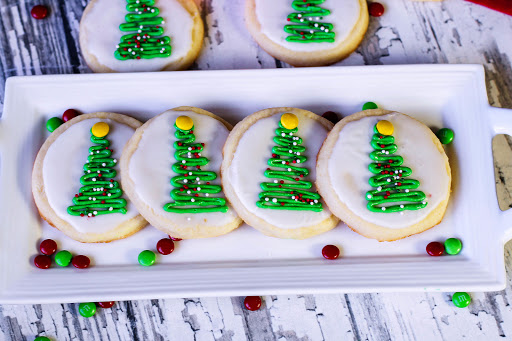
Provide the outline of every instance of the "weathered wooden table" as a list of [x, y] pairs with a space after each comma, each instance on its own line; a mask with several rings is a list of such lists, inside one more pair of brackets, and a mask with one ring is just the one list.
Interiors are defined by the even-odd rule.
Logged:
[[[508, 284], [504, 292], [472, 293], [473, 303], [466, 309], [457, 309], [451, 303], [449, 293], [344, 294], [330, 295], [266, 296], [262, 310], [250, 312], [243, 308], [243, 298], [203, 298], [118, 302], [113, 309], [100, 311], [92, 318], [87, 319], [78, 315], [78, 304], [0, 306], [0, 340], [32, 340], [37, 335], [46, 335], [55, 340], [338, 340], [458, 340], [464, 338], [475, 340], [493, 340], [512, 337], [512, 243], [505, 250]], [[512, 108], [512, 17], [459, 0], [448, 0], [444, 2], [412, 2], [408, 0], [382, 0], [388, 10], [381, 18], [372, 18], [366, 38], [357, 51], [339, 65], [434, 63], [476, 63], [485, 65], [489, 98], [492, 105]], [[38, 1], [0, 0], [0, 112], [2, 108], [4, 79], [10, 76], [23, 75], [90, 72], [81, 55], [78, 43], [78, 23], [87, 0], [40, 0], [51, 8], [48, 19], [37, 21], [30, 17], [30, 10]], [[241, 0], [205, 0], [201, 7], [206, 26], [206, 34], [203, 51], [193, 69], [228, 69], [289, 67], [268, 55], [256, 45], [244, 28]], [[495, 138], [496, 180], [501, 205], [504, 210], [512, 204], [512, 139], [504, 136]]]

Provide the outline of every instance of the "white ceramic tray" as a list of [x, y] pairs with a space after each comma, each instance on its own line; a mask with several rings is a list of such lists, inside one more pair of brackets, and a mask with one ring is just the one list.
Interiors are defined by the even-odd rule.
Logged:
[[[81, 302], [176, 297], [302, 293], [401, 291], [486, 291], [503, 289], [505, 285], [503, 245], [512, 235], [512, 211], [502, 212], [498, 206], [495, 189], [491, 142], [493, 135], [500, 133], [512, 133], [512, 112], [490, 107], [487, 100], [483, 68], [477, 65], [412, 65], [402, 66], [345, 67], [228, 71], [201, 71], [131, 74], [107, 74], [13, 77], [7, 80], [4, 112], [0, 122], [0, 303]], [[48, 134], [45, 130], [45, 121], [69, 108], [76, 108], [83, 112], [106, 111], [120, 112], [145, 120], [169, 108], [184, 105], [196, 106], [209, 110], [234, 123], [256, 110], [276, 106], [291, 106], [307, 109], [320, 114], [330, 109], [347, 115], [359, 111], [363, 102], [376, 101], [383, 108], [405, 112], [436, 128], [447, 127], [454, 129], [456, 138], [447, 149], [453, 172], [453, 191], [446, 215], [441, 224], [422, 234], [391, 243], [382, 243], [359, 236], [342, 224], [330, 232], [304, 241], [283, 240], [267, 237], [245, 225], [226, 236], [203, 240], [179, 241], [173, 254], [159, 257], [157, 265], [146, 268], [137, 264], [137, 254], [144, 249], [154, 249], [157, 241], [165, 235], [150, 226], [129, 238], [107, 244], [86, 245], [71, 240], [42, 221], [35, 208], [31, 193], [30, 176], [35, 155]], [[31, 264], [41, 238], [54, 238], [62, 249], [90, 256], [93, 262], [90, 269], [56, 268], [41, 271]], [[450, 237], [460, 238], [465, 246], [458, 256], [429, 257], [424, 250], [429, 241], [442, 241]], [[328, 261], [321, 257], [321, 248], [327, 244], [336, 244], [342, 248], [342, 259]]]

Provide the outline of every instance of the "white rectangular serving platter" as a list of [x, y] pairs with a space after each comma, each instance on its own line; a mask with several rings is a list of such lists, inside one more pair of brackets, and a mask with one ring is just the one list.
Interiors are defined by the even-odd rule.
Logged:
[[[500, 212], [496, 196], [491, 141], [496, 133], [512, 133], [512, 112], [490, 107], [487, 98], [483, 67], [478, 65], [409, 65], [225, 71], [197, 71], [127, 74], [101, 74], [12, 77], [7, 82], [4, 111], [0, 121], [0, 303], [55, 303], [181, 297], [302, 293], [408, 291], [487, 291], [504, 289], [505, 285], [503, 244], [512, 237], [512, 211]], [[83, 112], [106, 111], [125, 113], [144, 121], [167, 109], [184, 105], [200, 107], [213, 112], [234, 124], [254, 111], [275, 106], [300, 107], [320, 114], [329, 110], [348, 115], [360, 110], [362, 103], [372, 100], [381, 107], [410, 114], [433, 128], [449, 127], [455, 130], [455, 140], [447, 149], [453, 173], [453, 189], [450, 203], [443, 222], [427, 232], [398, 241], [381, 243], [362, 237], [342, 224], [328, 233], [306, 240], [284, 240], [267, 237], [246, 225], [223, 237], [177, 242], [174, 254], [159, 257], [157, 266], [143, 267], [137, 264], [138, 253], [145, 249], [155, 249], [156, 242], [166, 235], [150, 226], [126, 239], [106, 244], [82, 244], [71, 240], [41, 220], [35, 207], [31, 193], [31, 172], [36, 153], [48, 134], [45, 129], [45, 121], [71, 107]], [[60, 249], [90, 256], [93, 265], [87, 270], [53, 267], [48, 270], [37, 269], [32, 263], [40, 241], [46, 238], [56, 239]], [[430, 241], [443, 241], [451, 236], [463, 240], [464, 250], [457, 256], [429, 257], [424, 248]], [[322, 259], [321, 250], [325, 244], [339, 245], [343, 256], [334, 262]]]

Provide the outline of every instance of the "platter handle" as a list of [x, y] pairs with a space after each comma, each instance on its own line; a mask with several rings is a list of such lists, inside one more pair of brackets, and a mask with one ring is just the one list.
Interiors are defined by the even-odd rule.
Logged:
[[[490, 107], [489, 109], [494, 135], [501, 134], [506, 134], [512, 136], [512, 109], [500, 108], [494, 107]], [[499, 217], [501, 221], [499, 225], [503, 230], [503, 241], [504, 243], [512, 239], [512, 209], [509, 208], [505, 211], [499, 211]]]

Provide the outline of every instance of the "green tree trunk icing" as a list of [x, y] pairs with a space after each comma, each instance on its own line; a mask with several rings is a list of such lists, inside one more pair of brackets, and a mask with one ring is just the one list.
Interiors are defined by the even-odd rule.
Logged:
[[[370, 211], [386, 213], [398, 212], [406, 210], [417, 210], [427, 206], [426, 197], [422, 191], [414, 191], [420, 186], [420, 182], [416, 180], [407, 178], [413, 173], [410, 168], [402, 166], [403, 162], [403, 158], [397, 155], [393, 155], [398, 149], [391, 134], [393, 130], [391, 122], [385, 121], [380, 121], [374, 127], [374, 134], [371, 141], [371, 146], [375, 149], [370, 154], [370, 158], [376, 162], [369, 164], [369, 169], [374, 175], [369, 180], [369, 184], [377, 189], [366, 192], [366, 197], [368, 201], [367, 207]], [[378, 125], [383, 122], [387, 129], [384, 129], [379, 132]]]
[[165, 33], [162, 25], [164, 22], [163, 18], [159, 16], [159, 9], [154, 6], [155, 0], [127, 0], [127, 4], [126, 8], [129, 13], [125, 17], [126, 22], [121, 24], [118, 28], [123, 32], [131, 32], [122, 36], [116, 51], [114, 52], [115, 58], [120, 60], [137, 59], [147, 59], [159, 57], [170, 57], [172, 49], [170, 44], [171, 40], [168, 36], [161, 36]]
[[[279, 127], [275, 130], [276, 136], [272, 139], [277, 145], [272, 148], [272, 156], [268, 161], [269, 168], [263, 173], [266, 177], [274, 180], [271, 182], [265, 182], [260, 185], [263, 191], [259, 195], [259, 199], [255, 204], [261, 208], [265, 208], [287, 210], [303, 210], [322, 211], [321, 197], [318, 193], [309, 191], [312, 187], [312, 183], [304, 179], [309, 175], [309, 170], [301, 166], [307, 159], [304, 153], [307, 149], [301, 145], [303, 141], [300, 137], [294, 135], [298, 130], [297, 125], [293, 124], [294, 128], [288, 129], [283, 126], [282, 119], [279, 123]], [[292, 114], [284, 114], [283, 116]]]
[[178, 139], [174, 143], [176, 163], [173, 164], [172, 169], [177, 175], [172, 178], [171, 182], [174, 187], [169, 196], [175, 201], [164, 205], [164, 210], [168, 212], [179, 213], [227, 212], [228, 208], [224, 198], [210, 196], [213, 194], [217, 194], [221, 193], [221, 186], [209, 183], [216, 179], [217, 175], [215, 172], [202, 170], [201, 167], [205, 166], [210, 162], [207, 158], [201, 155], [204, 148], [204, 144], [195, 142], [194, 128], [191, 122], [191, 129], [180, 129], [175, 123], [175, 137]]
[[112, 158], [112, 150], [109, 149], [110, 143], [106, 138], [106, 135], [100, 138], [91, 133], [91, 141], [96, 145], [89, 148], [89, 155], [83, 168], [85, 174], [79, 179], [82, 186], [73, 199], [73, 206], [69, 206], [67, 210], [70, 215], [79, 216], [86, 216], [93, 217], [99, 215], [114, 213], [127, 213], [126, 207], [127, 203], [122, 197], [123, 192], [119, 184], [115, 179], [117, 173], [114, 168], [118, 160]]
[[[298, 12], [289, 14], [287, 19], [290, 24], [284, 26], [284, 32], [291, 34], [285, 39], [290, 42], [309, 43], [327, 42], [331, 43], [335, 41], [335, 34], [333, 31], [333, 25], [329, 23], [323, 23], [319, 21], [325, 16], [327, 16], [332, 12], [317, 5], [323, 4], [325, 0], [307, 0], [306, 2], [302, 0], [294, 0], [292, 3], [292, 8]], [[329, 0], [332, 1], [343, 1], [341, 0]]]

